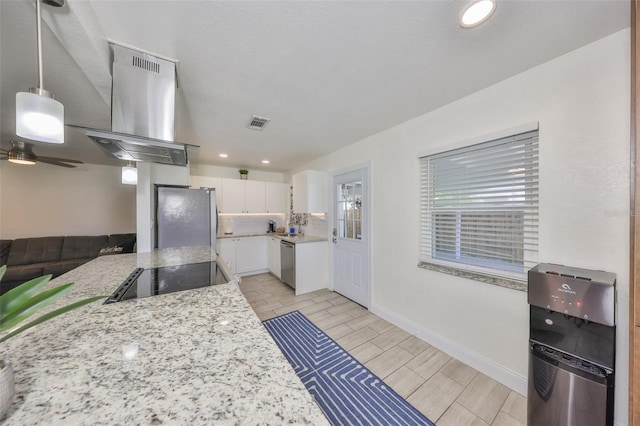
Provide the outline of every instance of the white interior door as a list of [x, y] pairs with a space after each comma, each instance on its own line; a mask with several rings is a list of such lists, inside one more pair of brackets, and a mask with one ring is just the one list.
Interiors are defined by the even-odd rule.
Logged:
[[334, 176], [333, 183], [333, 201], [335, 216], [335, 224], [333, 242], [333, 268], [334, 290], [348, 298], [366, 307], [369, 305], [369, 247], [371, 239], [369, 233], [369, 214], [370, 210], [368, 180], [368, 169], [366, 168]]

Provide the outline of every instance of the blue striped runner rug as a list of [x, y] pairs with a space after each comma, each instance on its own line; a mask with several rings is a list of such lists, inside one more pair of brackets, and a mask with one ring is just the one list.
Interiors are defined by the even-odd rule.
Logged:
[[379, 378], [360, 363], [298, 311], [293, 312], [264, 321], [263, 323], [308, 390], [314, 398], [332, 425], [426, 425], [435, 426], [432, 422], [389, 387]]

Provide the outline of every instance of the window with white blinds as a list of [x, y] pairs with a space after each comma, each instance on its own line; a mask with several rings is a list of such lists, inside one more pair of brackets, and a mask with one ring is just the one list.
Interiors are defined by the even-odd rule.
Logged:
[[528, 132], [420, 158], [420, 262], [443, 265], [491, 276], [526, 281], [526, 271], [538, 263], [538, 130]]

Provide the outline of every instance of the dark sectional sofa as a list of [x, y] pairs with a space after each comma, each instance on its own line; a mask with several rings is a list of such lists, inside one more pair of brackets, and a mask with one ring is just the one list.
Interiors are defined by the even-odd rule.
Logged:
[[0, 295], [29, 280], [43, 275], [52, 274], [54, 278], [101, 255], [128, 253], [133, 253], [136, 241], [136, 233], [131, 234], [118, 234], [94, 236], [66, 236], [27, 238], [11, 240], [0, 240], [0, 265], [7, 265], [7, 270], [0, 283]]

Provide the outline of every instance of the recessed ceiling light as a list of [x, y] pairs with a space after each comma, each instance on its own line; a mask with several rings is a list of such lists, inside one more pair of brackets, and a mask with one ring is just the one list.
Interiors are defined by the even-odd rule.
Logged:
[[465, 28], [468, 28], [476, 26], [487, 20], [495, 10], [496, 4], [494, 0], [481, 0], [473, 2], [463, 12], [460, 19], [460, 25]]
[[264, 164], [268, 164], [271, 162], [268, 160], [262, 160], [262, 163]]
[[223, 158], [227, 158], [228, 156], [228, 154], [222, 153], [221, 154], [220, 152], [219, 157]]

